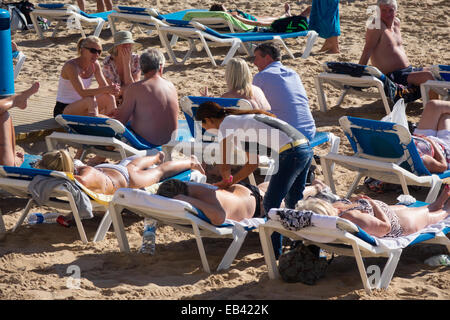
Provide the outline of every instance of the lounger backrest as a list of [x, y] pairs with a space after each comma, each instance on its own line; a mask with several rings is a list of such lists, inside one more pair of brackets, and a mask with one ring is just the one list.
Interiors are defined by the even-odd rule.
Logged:
[[248, 110], [252, 109], [250, 102], [244, 99], [228, 98], [220, 98], [197, 96], [186, 96], [180, 99], [180, 105], [184, 114], [192, 136], [195, 138], [197, 133], [202, 132], [202, 136], [204, 135], [205, 131], [202, 129], [201, 124], [195, 121], [195, 115], [198, 108], [200, 104], [210, 101], [218, 103], [221, 106], [227, 108], [237, 108], [243, 110]]
[[145, 144], [138, 140], [135, 135], [126, 128], [120, 121], [110, 118], [88, 117], [84, 116], [64, 115], [58, 115], [55, 119], [68, 133], [72, 133], [105, 137], [113, 137], [134, 147], [139, 150], [144, 150], [154, 148], [154, 146]]
[[430, 175], [430, 173], [424, 165], [415, 146], [414, 142], [407, 128], [394, 123], [381, 121], [344, 116], [338, 120], [351, 145], [353, 150], [358, 157], [386, 162], [392, 162], [397, 164], [403, 168], [419, 176], [426, 175]]
[[450, 81], [450, 65], [434, 65], [430, 67], [433, 74], [437, 80], [446, 81]]

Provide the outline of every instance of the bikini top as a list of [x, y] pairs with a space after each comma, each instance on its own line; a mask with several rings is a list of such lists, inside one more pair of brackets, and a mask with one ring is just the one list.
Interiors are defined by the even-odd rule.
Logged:
[[[358, 199], [356, 202], [357, 205], [353, 207], [347, 209], [341, 212], [338, 216], [340, 217], [344, 214], [352, 210], [358, 210], [362, 212], [374, 215], [373, 210], [373, 208], [369, 202], [365, 199]], [[342, 202], [348, 204], [352, 204], [352, 202], [348, 199], [344, 198], [344, 199], [337, 200], [336, 202]]]

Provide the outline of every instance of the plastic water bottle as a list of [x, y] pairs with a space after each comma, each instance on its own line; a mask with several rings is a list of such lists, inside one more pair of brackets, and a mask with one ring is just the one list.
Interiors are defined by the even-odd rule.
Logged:
[[61, 214], [57, 212], [51, 212], [49, 213], [33, 213], [29, 215], [27, 219], [28, 223], [29, 224], [54, 223], [56, 223], [58, 218]]
[[140, 253], [151, 254], [149, 255], [154, 255], [155, 252], [156, 236], [157, 221], [153, 219], [147, 218], [145, 218], [144, 223], [144, 228], [142, 245], [140, 251]]
[[448, 255], [442, 254], [440, 255], [434, 256], [429, 258], [426, 260], [425, 261], [426, 264], [430, 266], [450, 266], [450, 258]]

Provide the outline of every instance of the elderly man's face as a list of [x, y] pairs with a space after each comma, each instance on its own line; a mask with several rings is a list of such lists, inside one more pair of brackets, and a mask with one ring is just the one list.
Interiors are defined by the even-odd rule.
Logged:
[[385, 24], [390, 25], [392, 24], [396, 15], [396, 11], [394, 6], [390, 5], [382, 4], [380, 4], [380, 13], [381, 19]]

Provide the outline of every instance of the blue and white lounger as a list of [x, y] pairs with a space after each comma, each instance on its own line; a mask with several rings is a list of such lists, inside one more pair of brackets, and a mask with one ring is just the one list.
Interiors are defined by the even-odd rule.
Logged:
[[34, 27], [40, 39], [44, 39], [44, 35], [37, 19], [38, 16], [49, 19], [51, 21], [56, 20], [57, 24], [52, 35], [53, 38], [61, 25], [65, 23], [67, 29], [79, 29], [83, 37], [87, 37], [80, 23], [87, 23], [96, 25], [93, 36], [99, 36], [105, 23], [108, 19], [108, 15], [115, 11], [109, 11], [90, 14], [81, 11], [77, 6], [63, 3], [50, 3], [48, 4], [37, 4], [35, 9], [30, 14]]
[[[447, 237], [450, 231], [450, 217], [436, 224], [429, 226], [417, 233], [397, 238], [378, 238], [370, 235], [358, 226], [348, 220], [337, 217], [313, 214], [311, 218], [311, 225], [303, 228], [293, 228], [282, 224], [280, 217], [277, 213], [278, 209], [272, 209], [269, 213], [269, 220], [264, 224], [260, 225], [259, 232], [262, 247], [270, 278], [275, 279], [280, 277], [274, 254], [271, 238], [272, 232], [278, 232], [294, 240], [302, 240], [309, 244], [313, 244], [320, 247], [330, 253], [355, 257], [360, 275], [366, 292], [370, 293], [372, 289], [387, 288], [392, 278], [404, 248], [420, 243], [432, 243], [445, 245], [450, 252], [450, 241]], [[375, 272], [365, 268], [363, 257], [384, 257], [389, 258], [378, 279], [369, 279], [367, 274]], [[426, 205], [424, 203], [417, 202], [415, 206]]]
[[[113, 159], [124, 159], [132, 155], [148, 155], [155, 154], [163, 149], [161, 146], [153, 145], [137, 135], [130, 130], [119, 121], [111, 118], [89, 117], [84, 116], [64, 115], [58, 115], [55, 119], [67, 132], [54, 132], [50, 135], [46, 137], [46, 141], [48, 150], [53, 150], [57, 149], [60, 142]], [[192, 139], [188, 131], [182, 129], [183, 123], [179, 120], [180, 128], [175, 134], [176, 141], [182, 141]]]
[[408, 185], [413, 185], [431, 187], [425, 202], [432, 203], [438, 195], [443, 179], [450, 177], [450, 170], [437, 174], [432, 174], [428, 171], [419, 155], [411, 135], [408, 129], [395, 123], [344, 116], [338, 120], [355, 154], [347, 155], [331, 152], [321, 157], [321, 162], [324, 175], [325, 183], [331, 187], [332, 192], [336, 193], [332, 172], [332, 166], [336, 163], [358, 173], [346, 196], [348, 199], [356, 188], [361, 178], [366, 176], [390, 183], [401, 184], [404, 194], [409, 194]]
[[108, 17], [113, 35], [117, 30], [117, 23], [122, 22], [126, 22], [132, 24], [130, 31], [132, 31], [135, 26], [141, 26], [149, 30], [156, 30], [156, 27], [152, 17], [156, 18], [160, 20], [169, 19], [182, 20], [185, 14], [189, 12], [199, 12], [208, 11], [205, 9], [188, 9], [166, 14], [160, 14], [156, 9], [152, 8], [137, 7], [127, 6], [115, 6], [114, 8], [115, 12], [114, 12], [108, 16]]
[[[192, 145], [172, 143], [171, 146], [173, 149], [176, 145], [178, 149], [189, 148], [189, 150], [196, 150], [195, 143], [202, 143], [203, 154], [215, 154], [212, 150], [213, 148], [217, 148], [217, 144], [211, 144], [215, 141], [215, 137], [211, 135], [205, 134], [205, 130], [201, 128], [201, 123], [194, 121], [196, 111], [201, 103], [212, 101], [218, 103], [220, 106], [228, 108], [235, 108], [243, 110], [248, 110], [252, 109], [250, 102], [244, 99], [207, 97], [201, 96], [185, 96], [180, 99], [180, 106], [186, 118], [186, 121], [192, 136], [194, 137], [194, 141], [189, 143]], [[316, 132], [315, 136], [310, 142], [311, 147], [313, 148], [328, 142], [330, 143], [330, 152], [338, 153], [340, 138], [329, 132]], [[274, 168], [274, 161], [266, 157], [260, 157], [261, 171], [262, 174], [266, 175], [266, 182], [270, 177], [271, 173]], [[255, 185], [254, 177], [250, 176], [251, 183]], [[203, 160], [208, 161], [208, 159]]]
[[210, 273], [210, 267], [206, 255], [203, 243], [202, 238], [206, 237], [215, 238], [231, 238], [232, 242], [217, 268], [217, 271], [228, 269], [232, 263], [240, 249], [244, 241], [248, 231], [255, 229], [266, 220], [262, 218], [254, 218], [239, 222], [227, 220], [220, 226], [212, 225], [207, 217], [200, 211], [187, 202], [171, 199], [139, 190], [123, 188], [118, 190], [115, 194], [113, 199], [110, 203], [109, 210], [113, 223], [114, 231], [118, 240], [119, 245], [121, 252], [130, 252], [130, 249], [124, 227], [121, 213], [123, 209], [127, 209], [136, 214], [144, 218], [151, 218], [185, 232], [191, 233], [195, 235], [197, 245], [204, 271]]
[[318, 36], [316, 32], [311, 30], [291, 33], [248, 32], [238, 33], [220, 33], [195, 21], [187, 21], [181, 20], [165, 19], [164, 22], [156, 21], [156, 25], [160, 36], [161, 42], [166, 49], [172, 62], [179, 63], [177, 58], [172, 48], [173, 44], [169, 42], [168, 35], [172, 35], [189, 41], [190, 48], [180, 63], [184, 63], [191, 55], [195, 48], [195, 41], [199, 41], [207, 53], [213, 65], [216, 66], [215, 60], [210, 50], [209, 45], [220, 46], [231, 46], [221, 65], [226, 65], [231, 58], [235, 55], [236, 51], [240, 48], [251, 57], [252, 53], [252, 44], [266, 42], [273, 42], [283, 47], [291, 58], [295, 58], [293, 54], [286, 45], [283, 39], [290, 38], [307, 37], [306, 47], [301, 58], [307, 59]]
[[[112, 200], [113, 196], [96, 193], [88, 189], [81, 184], [74, 178], [72, 173], [33, 168], [30, 163], [39, 159], [39, 156], [32, 157], [27, 156], [22, 167], [0, 166], [0, 189], [20, 197], [29, 198], [28, 202], [21, 216], [12, 231], [14, 232], [24, 221], [33, 205], [37, 204], [33, 197], [29, 188], [30, 183], [35, 177], [40, 176], [63, 179], [67, 180], [72, 183], [88, 195], [91, 200], [92, 211], [105, 211], [105, 214], [94, 237], [94, 241], [101, 241], [111, 225], [111, 219], [107, 210], [109, 202]], [[84, 243], [88, 242], [81, 219], [94, 217], [90, 211], [89, 216], [81, 217], [75, 201], [74, 196], [65, 185], [59, 185], [53, 189], [49, 198], [43, 205], [53, 208], [68, 210], [72, 211], [78, 230], [81, 239]], [[199, 172], [194, 170], [188, 170], [171, 177], [185, 181], [206, 182], [206, 177]], [[151, 191], [154, 186], [150, 186], [145, 189]]]
[[429, 100], [429, 91], [432, 90], [439, 94], [443, 100], [450, 100], [450, 65], [431, 65], [431, 70], [436, 80], [429, 80], [421, 84], [421, 93], [424, 107]]

